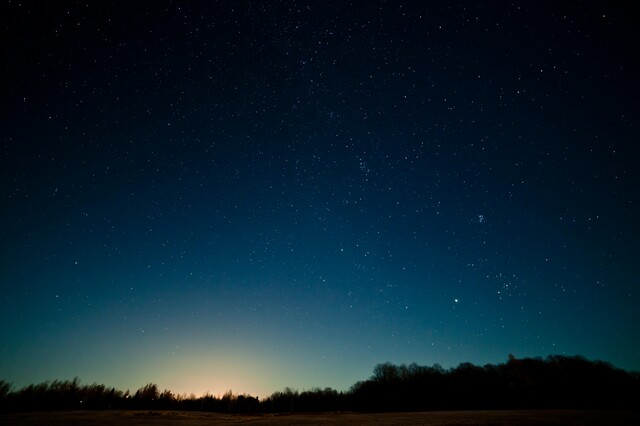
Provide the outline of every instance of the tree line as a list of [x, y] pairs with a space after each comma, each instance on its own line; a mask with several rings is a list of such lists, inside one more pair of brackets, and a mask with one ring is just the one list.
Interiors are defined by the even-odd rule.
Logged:
[[177, 395], [168, 390], [160, 391], [156, 384], [148, 384], [133, 393], [97, 384], [81, 385], [78, 379], [46, 382], [14, 390], [8, 382], [0, 380], [0, 407], [3, 411], [143, 409], [202, 411], [233, 413], [346, 411], [418, 411], [474, 409], [547, 409], [551, 408], [598, 409], [623, 409], [638, 410], [640, 406], [640, 373], [624, 371], [602, 361], [591, 361], [579, 356], [571, 357], [556, 355], [545, 358], [528, 358], [518, 359], [510, 355], [508, 361], [502, 364], [478, 366], [465, 362], [454, 368], [445, 369], [438, 365], [427, 366], [384, 363], [377, 365], [369, 379], [355, 383], [348, 391], [340, 392], [330, 388], [299, 391], [289, 388], [274, 393], [261, 401], [256, 397], [228, 392], [221, 396]]

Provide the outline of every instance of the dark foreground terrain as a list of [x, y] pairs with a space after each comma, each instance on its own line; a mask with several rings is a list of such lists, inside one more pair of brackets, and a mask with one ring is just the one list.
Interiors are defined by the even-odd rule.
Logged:
[[371, 425], [491, 425], [495, 426], [508, 425], [640, 425], [640, 412], [565, 410], [521, 410], [489, 411], [449, 411], [414, 413], [378, 413], [374, 414], [342, 413], [238, 415], [195, 412], [167, 411], [84, 411], [0, 414], [0, 425], [39, 425], [64, 426], [84, 425], [88, 426], [125, 425], [178, 425], [185, 426], [241, 424], [274, 425], [350, 424]]

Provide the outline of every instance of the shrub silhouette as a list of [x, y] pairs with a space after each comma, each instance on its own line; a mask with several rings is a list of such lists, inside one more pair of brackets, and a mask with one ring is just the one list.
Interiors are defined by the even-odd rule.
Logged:
[[262, 401], [249, 395], [235, 395], [230, 390], [219, 398], [208, 394], [201, 397], [177, 395], [166, 389], [160, 393], [157, 384], [150, 383], [137, 390], [133, 395], [101, 384], [81, 385], [78, 379], [33, 384], [13, 392], [9, 383], [0, 379], [0, 409], [16, 411], [98, 409], [146, 409], [215, 411], [229, 413], [339, 411], [347, 410], [364, 411], [415, 411], [465, 409], [534, 409], [557, 408], [592, 409], [623, 409], [638, 410], [640, 406], [640, 374], [627, 372], [602, 361], [591, 361], [579, 356], [572, 357], [556, 355], [545, 358], [517, 358], [511, 355], [505, 364], [478, 366], [467, 362], [445, 371], [440, 365], [427, 366], [384, 363], [376, 365], [369, 379], [355, 383], [347, 392], [339, 392], [331, 388], [306, 390], [302, 392], [289, 388], [274, 393]]
[[637, 373], [628, 373], [601, 361], [591, 362], [582, 357], [556, 356], [545, 359], [537, 358], [517, 359], [511, 355], [507, 364], [478, 366], [468, 363], [461, 363], [458, 367], [445, 371], [439, 367], [397, 366], [387, 363], [376, 366], [373, 376], [367, 381], [356, 383], [350, 391], [354, 408], [365, 411], [423, 410], [440, 409], [557, 408], [570, 408], [635, 409], [640, 396], [640, 380]]

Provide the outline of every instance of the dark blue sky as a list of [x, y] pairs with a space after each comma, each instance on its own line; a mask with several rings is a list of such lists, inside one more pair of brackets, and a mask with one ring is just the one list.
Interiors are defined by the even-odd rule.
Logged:
[[9, 0], [2, 8], [1, 184], [0, 376], [16, 385], [74, 376], [132, 390], [152, 381], [178, 392], [244, 392], [265, 396], [286, 386], [302, 389], [318, 386], [342, 389], [370, 375], [375, 364], [384, 361], [454, 366], [461, 362], [497, 363], [513, 355], [578, 354], [607, 361], [626, 369], [640, 369], [638, 238], [638, 163], [640, 76], [638, 11], [635, 6], [600, 2], [260, 2], [55, 2], [41, 6]]

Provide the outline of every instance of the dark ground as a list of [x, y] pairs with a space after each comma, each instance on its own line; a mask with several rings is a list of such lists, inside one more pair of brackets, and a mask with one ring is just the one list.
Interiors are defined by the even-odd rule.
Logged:
[[169, 411], [83, 411], [5, 414], [0, 415], [0, 425], [39, 425], [64, 426], [84, 425], [88, 426], [119, 425], [211, 425], [234, 424], [281, 425], [344, 424], [377, 425], [495, 425], [640, 425], [640, 412], [560, 410], [521, 410], [519, 411], [458, 411], [411, 413], [380, 413], [372, 414], [350, 413], [333, 413], [262, 415], [233, 415], [213, 413]]

